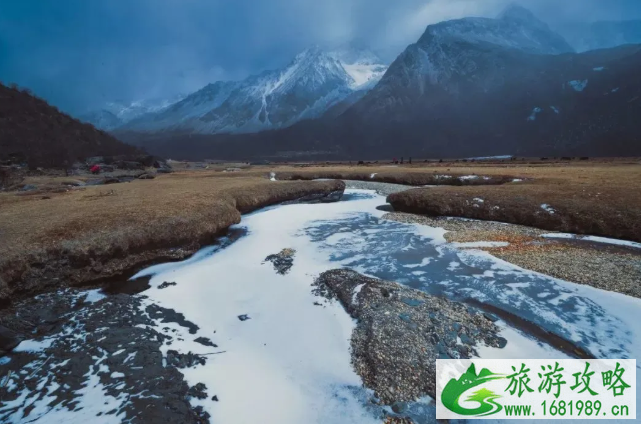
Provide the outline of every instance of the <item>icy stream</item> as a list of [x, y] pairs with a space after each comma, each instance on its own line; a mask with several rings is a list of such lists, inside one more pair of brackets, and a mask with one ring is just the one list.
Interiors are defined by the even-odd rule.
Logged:
[[[570, 283], [518, 268], [480, 251], [461, 250], [444, 241], [444, 230], [380, 219], [384, 213], [375, 208], [385, 203], [385, 199], [371, 191], [348, 189], [342, 202], [326, 204], [276, 206], [245, 216], [239, 226], [247, 229], [249, 234], [220, 252], [182, 264], [150, 268], [142, 274], [153, 274], [152, 287], [166, 281], [176, 281], [177, 286], [145, 292], [152, 301], [181, 312], [201, 328], [199, 334], [208, 336], [225, 351], [203, 366], [185, 371], [189, 384], [204, 382], [221, 402], [198, 401], [212, 416], [212, 422], [307, 422], [360, 422], [377, 422], [377, 412], [367, 405], [368, 393], [360, 388], [360, 380], [350, 367], [349, 338], [354, 324], [339, 305], [319, 307], [309, 289], [314, 277], [325, 270], [340, 267], [349, 267], [368, 275], [399, 282], [430, 293], [461, 301], [474, 299], [528, 320], [580, 347], [595, 357], [610, 358], [637, 358], [641, 348], [640, 327], [636, 324], [641, 314], [641, 300]], [[513, 357], [560, 358], [566, 355], [500, 322], [509, 345], [504, 349], [481, 348], [480, 355], [490, 358]], [[296, 249], [294, 266], [287, 275], [277, 275], [269, 263], [263, 264], [264, 258], [284, 248]], [[172, 349], [203, 351], [187, 339]], [[250, 319], [242, 322], [237, 316], [247, 314]]]
[[[431, 294], [483, 306], [512, 318], [497, 322], [508, 344], [502, 349], [481, 346], [477, 350], [482, 358], [563, 358], [567, 355], [546, 343], [546, 331], [597, 358], [638, 358], [641, 351], [641, 300], [556, 279], [519, 268], [478, 250], [463, 249], [464, 245], [446, 243], [442, 229], [381, 219], [385, 212], [376, 208], [385, 204], [385, 198], [370, 190], [346, 190], [342, 202], [323, 204], [295, 204], [270, 207], [242, 217], [242, 223], [232, 228], [229, 242], [202, 250], [187, 261], [153, 266], [135, 276], [153, 275], [140, 310], [147, 315], [145, 305], [154, 304], [177, 311], [200, 328], [196, 331], [152, 318], [135, 327], [148, 328], [173, 336], [161, 347], [166, 358], [169, 349], [185, 354], [189, 352], [207, 356], [206, 364], [180, 369], [190, 387], [203, 383], [207, 386], [207, 397], [190, 399], [193, 407], [200, 406], [211, 416], [211, 423], [381, 423], [382, 408], [370, 402], [373, 392], [364, 388], [350, 361], [350, 337], [355, 324], [341, 306], [312, 295], [310, 285], [321, 272], [346, 266], [367, 275], [404, 284]], [[96, 377], [89, 371], [85, 389], [78, 393], [80, 405], [88, 405], [79, 414], [60, 407], [47, 411], [48, 397], [29, 402], [35, 409], [28, 422], [119, 422], [119, 417], [106, 413], [129, 401], [126, 393], [107, 399]], [[428, 397], [407, 406], [416, 424], [435, 422], [433, 405]], [[283, 276], [265, 258], [286, 248], [296, 250], [292, 268]], [[42, 350], [51, 340], [23, 342], [17, 350]], [[99, 302], [103, 295], [92, 290], [86, 302]], [[217, 346], [206, 346], [195, 341], [199, 338], [208, 338]], [[25, 390], [21, 398], [3, 407], [23, 403], [30, 390]], [[520, 318], [534, 324], [527, 328], [517, 325]], [[113, 372], [110, 379], [122, 378], [126, 374]], [[98, 365], [104, 358], [94, 357]]]

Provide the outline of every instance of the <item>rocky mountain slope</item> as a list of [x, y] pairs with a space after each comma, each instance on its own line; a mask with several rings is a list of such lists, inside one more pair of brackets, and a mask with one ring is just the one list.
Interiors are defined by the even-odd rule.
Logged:
[[141, 153], [138, 149], [122, 142], [89, 124], [83, 123], [63, 113], [43, 100], [31, 95], [28, 91], [10, 87], [0, 84], [0, 161], [9, 156], [24, 158], [31, 167], [58, 167], [69, 166], [76, 160], [90, 156], [105, 155], [124, 155]]
[[387, 68], [374, 54], [366, 50], [343, 49], [327, 52], [315, 47], [298, 54], [284, 69], [264, 72], [241, 81], [221, 81], [210, 84], [160, 112], [147, 114], [121, 127], [117, 132], [132, 131], [148, 132], [171, 131], [205, 134], [224, 133], [248, 133], [274, 128], [282, 128], [304, 119], [317, 118], [331, 107], [354, 93], [371, 88], [381, 77]]

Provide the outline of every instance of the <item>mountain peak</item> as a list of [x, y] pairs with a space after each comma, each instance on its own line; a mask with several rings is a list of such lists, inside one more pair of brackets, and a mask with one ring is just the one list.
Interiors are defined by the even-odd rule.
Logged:
[[515, 3], [510, 3], [497, 17], [498, 19], [507, 20], [511, 20], [523, 22], [534, 22], [541, 23], [541, 21], [528, 9], [520, 5]]
[[304, 50], [296, 55], [293, 62], [298, 62], [303, 61], [309, 58], [315, 58], [323, 55], [326, 53], [317, 45], [313, 45], [308, 48]]
[[536, 54], [559, 54], [573, 51], [572, 47], [558, 34], [554, 32], [544, 23], [528, 10], [516, 4], [511, 4], [496, 18], [471, 17], [445, 21], [430, 25], [417, 43], [422, 49], [428, 49], [431, 44], [441, 45], [449, 43], [462, 41], [472, 44], [486, 43]]
[[344, 65], [362, 64], [375, 65], [380, 65], [384, 63], [379, 56], [371, 50], [371, 49], [367, 44], [359, 40], [352, 42], [343, 44], [330, 51], [329, 54], [338, 60]]

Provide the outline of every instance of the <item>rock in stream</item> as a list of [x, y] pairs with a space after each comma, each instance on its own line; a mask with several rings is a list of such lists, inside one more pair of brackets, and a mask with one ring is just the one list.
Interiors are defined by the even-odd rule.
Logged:
[[283, 275], [287, 274], [293, 265], [294, 258], [295, 254], [295, 249], [286, 248], [281, 250], [278, 254], [274, 254], [270, 255], [265, 258], [265, 262], [272, 262], [275, 270], [278, 274]]
[[463, 304], [436, 297], [399, 284], [367, 277], [349, 269], [338, 269], [322, 273], [314, 284], [313, 293], [331, 299], [337, 299], [351, 316], [359, 321], [351, 337], [352, 362], [366, 387], [373, 389], [382, 403], [387, 405], [415, 400], [426, 395], [435, 398], [435, 383], [436, 359], [478, 357], [475, 346], [481, 343], [495, 347], [503, 346], [506, 340], [499, 336], [497, 326], [481, 312]]

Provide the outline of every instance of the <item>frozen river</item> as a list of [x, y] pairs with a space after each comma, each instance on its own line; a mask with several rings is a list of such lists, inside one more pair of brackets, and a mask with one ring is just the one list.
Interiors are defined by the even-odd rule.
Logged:
[[[338, 303], [319, 304], [310, 287], [316, 277], [325, 270], [348, 267], [367, 275], [397, 282], [439, 296], [485, 308], [505, 318], [497, 323], [508, 342], [504, 349], [481, 347], [477, 349], [483, 358], [565, 358], [571, 350], [559, 346], [559, 340], [593, 358], [637, 358], [641, 350], [641, 300], [555, 279], [519, 268], [481, 251], [463, 249], [445, 241], [445, 230], [381, 219], [386, 198], [368, 190], [347, 190], [341, 202], [322, 204], [298, 204], [275, 206], [245, 216], [235, 230], [247, 233], [220, 249], [205, 249], [188, 261], [149, 267], [137, 276], [152, 275], [150, 290], [145, 291], [144, 305], [154, 304], [180, 312], [200, 329], [194, 334], [178, 324], [155, 321], [154, 330], [176, 336], [161, 348], [166, 356], [168, 349], [211, 355], [205, 364], [181, 369], [190, 387], [204, 382], [210, 395], [205, 399], [192, 398], [191, 403], [210, 413], [212, 423], [381, 423], [381, 407], [371, 404], [372, 393], [363, 387], [350, 362], [350, 335], [356, 324]], [[83, 416], [58, 408], [34, 422], [80, 422], [89, 418], [96, 422], [121, 422], [117, 415]], [[286, 248], [295, 250], [293, 266], [287, 274], [279, 275], [265, 258]], [[427, 398], [414, 405], [416, 422], [434, 422], [434, 411]], [[89, 389], [80, 394], [88, 404], [100, 398], [99, 383], [88, 384]], [[193, 340], [197, 337], [207, 337], [218, 346], [207, 348]], [[110, 410], [127, 399], [126, 395], [108, 400]], [[160, 290], [154, 289], [164, 282], [176, 283]], [[35, 408], [44, 407], [33, 401]]]
[[[203, 381], [227, 402], [213, 405], [203, 401], [214, 422], [331, 422], [342, 416], [341, 422], [371, 422], [374, 412], [363, 405], [368, 395], [359, 389], [359, 378], [350, 367], [349, 336], [354, 324], [338, 304], [325, 308], [316, 306], [309, 286], [320, 272], [334, 268], [348, 267], [368, 275], [405, 284], [429, 293], [461, 301], [473, 300], [527, 320], [598, 358], [636, 358], [641, 349], [637, 318], [641, 316], [641, 300], [570, 283], [518, 268], [480, 251], [461, 250], [445, 242], [444, 230], [380, 219], [384, 213], [376, 208], [385, 203], [385, 198], [367, 190], [347, 190], [341, 202], [325, 204], [301, 204], [273, 207], [245, 216], [239, 227], [247, 228], [248, 234], [227, 248], [195, 262], [149, 269], [147, 273], [159, 272], [152, 280], [152, 286], [169, 280], [178, 282], [177, 286], [148, 292], [152, 301], [181, 312], [207, 332], [216, 331], [214, 340], [219, 340], [228, 353], [186, 373], [191, 385]], [[562, 358], [565, 354], [501, 321], [508, 344], [505, 349], [481, 348], [479, 353], [486, 358]], [[269, 263], [263, 264], [265, 257], [284, 248], [296, 249], [294, 264], [288, 275], [277, 275]], [[244, 313], [251, 319], [245, 321], [237, 319]], [[196, 349], [185, 341], [184, 350]]]

